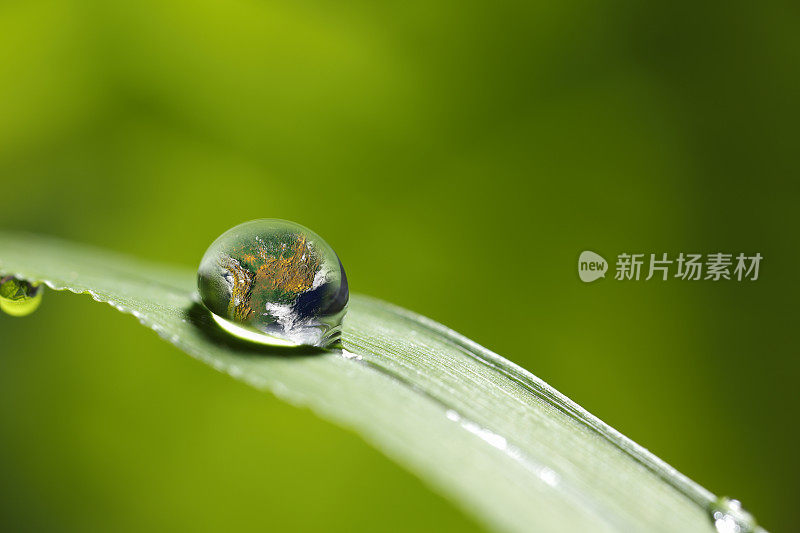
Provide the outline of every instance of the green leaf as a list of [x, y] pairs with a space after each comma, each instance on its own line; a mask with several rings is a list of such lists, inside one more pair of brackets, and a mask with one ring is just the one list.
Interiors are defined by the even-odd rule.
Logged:
[[414, 473], [490, 529], [513, 531], [715, 531], [709, 512], [716, 504], [716, 497], [598, 419], [530, 373], [451, 330], [427, 318], [367, 296], [353, 295], [343, 328], [343, 351], [280, 350], [243, 343], [219, 330], [196, 299], [194, 270], [152, 264], [109, 252], [44, 237], [0, 232], [0, 272], [47, 284], [51, 289], [85, 293], [137, 318], [179, 349], [254, 387], [269, 391], [294, 405], [308, 407], [318, 415], [359, 433], [365, 440]]

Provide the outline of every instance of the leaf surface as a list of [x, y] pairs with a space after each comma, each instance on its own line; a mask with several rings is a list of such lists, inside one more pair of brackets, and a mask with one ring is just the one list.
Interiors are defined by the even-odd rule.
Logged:
[[354, 294], [343, 327], [343, 351], [327, 351], [274, 349], [241, 342], [220, 330], [197, 300], [194, 271], [140, 261], [130, 257], [46, 237], [0, 232], [0, 272], [47, 284], [51, 289], [85, 293], [132, 316], [180, 349], [219, 370], [351, 430], [428, 483], [488, 528], [507, 531], [715, 531], [708, 513], [716, 497], [628, 439], [525, 370], [430, 319], [370, 297]]

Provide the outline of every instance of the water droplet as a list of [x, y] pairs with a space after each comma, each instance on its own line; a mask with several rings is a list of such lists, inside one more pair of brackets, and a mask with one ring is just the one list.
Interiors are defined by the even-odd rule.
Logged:
[[259, 343], [284, 346], [312, 345], [326, 347], [338, 341], [341, 335], [341, 322], [346, 312], [349, 295], [347, 279], [338, 256], [322, 238], [301, 225], [279, 219], [259, 219], [241, 224], [223, 233], [206, 251], [198, 272], [198, 286], [201, 300], [221, 327], [235, 336]]
[[18, 279], [12, 276], [0, 277], [0, 309], [6, 313], [13, 316], [25, 316], [34, 312], [40, 305], [44, 290], [40, 283], [30, 283], [27, 281]]
[[753, 516], [744, 509], [738, 500], [725, 497], [720, 497], [710, 508], [711, 518], [716, 530], [720, 533], [766, 533], [764, 529], [758, 526]]

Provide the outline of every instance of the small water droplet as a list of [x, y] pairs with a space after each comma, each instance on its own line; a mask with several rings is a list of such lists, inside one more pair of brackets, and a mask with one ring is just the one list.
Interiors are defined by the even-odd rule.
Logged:
[[244, 223], [229, 230], [212, 243], [202, 259], [198, 273], [198, 287], [201, 300], [219, 326], [235, 336], [258, 343], [283, 346], [331, 346], [341, 337], [341, 322], [346, 312], [349, 295], [346, 275], [337, 255], [322, 238], [301, 225], [279, 219], [261, 219]]
[[363, 356], [362, 355], [350, 352], [342, 348], [341, 353], [342, 357], [346, 359], [359, 361], [363, 360]]
[[737, 500], [726, 497], [720, 497], [709, 509], [711, 515], [711, 519], [716, 529], [720, 533], [766, 533], [764, 529], [758, 526], [753, 516], [742, 507], [741, 503]]
[[28, 315], [34, 312], [39, 306], [41, 302], [44, 290], [40, 283], [33, 283], [10, 276], [0, 277], [0, 309], [10, 315], [19, 317]]

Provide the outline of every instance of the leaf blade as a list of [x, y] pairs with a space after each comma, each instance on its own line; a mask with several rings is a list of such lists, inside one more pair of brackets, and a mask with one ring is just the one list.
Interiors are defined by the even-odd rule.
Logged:
[[350, 429], [440, 491], [487, 527], [511, 531], [538, 529], [565, 531], [645, 530], [650, 531], [714, 531], [706, 511], [716, 497], [594, 417], [525, 370], [431, 320], [370, 297], [353, 295], [343, 330], [344, 353], [316, 353], [303, 356], [273, 355], [220, 335], [195, 298], [193, 271], [148, 263], [112, 253], [45, 237], [0, 232], [0, 271], [47, 284], [50, 288], [88, 294], [129, 314], [184, 351], [219, 370]]

